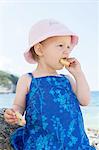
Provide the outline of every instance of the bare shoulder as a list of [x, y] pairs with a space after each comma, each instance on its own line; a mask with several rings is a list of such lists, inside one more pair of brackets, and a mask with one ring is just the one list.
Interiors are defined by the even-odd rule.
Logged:
[[68, 74], [69, 75], [65, 75], [68, 79], [69, 80], [71, 85], [74, 92], [75, 94], [76, 92], [76, 82], [73, 78], [73, 77]]
[[29, 74], [25, 74], [23, 75], [19, 78], [19, 79], [17, 83], [16, 92], [15, 98], [13, 104], [13, 109], [18, 110], [19, 110], [19, 112], [23, 113], [25, 109], [26, 99], [26, 94], [27, 94], [29, 89], [28, 89], [31, 78], [27, 75]]
[[25, 108], [25, 106], [26, 94], [28, 93], [29, 89], [28, 90], [29, 86], [29, 85], [31, 81], [31, 77], [27, 74], [23, 74], [25, 75], [22, 75], [19, 79], [17, 83], [16, 92], [15, 98], [13, 103], [14, 107], [20, 106], [21, 109], [22, 107], [22, 112]]
[[30, 85], [31, 81], [31, 78], [28, 74], [27, 72], [27, 74], [23, 74], [19, 79], [17, 84], [17, 88], [21, 89], [20, 88], [21, 86], [23, 90], [26, 91], [26, 94], [29, 90]]

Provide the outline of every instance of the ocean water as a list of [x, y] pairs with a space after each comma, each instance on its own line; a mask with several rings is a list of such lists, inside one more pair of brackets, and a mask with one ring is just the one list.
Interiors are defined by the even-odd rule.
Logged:
[[99, 129], [99, 91], [95, 91], [91, 92], [91, 100], [89, 105], [84, 107], [81, 107], [82, 112], [84, 120], [85, 127], [88, 128]]
[[[99, 129], [99, 91], [95, 91], [91, 92], [91, 100], [89, 105], [87, 106], [81, 106], [81, 108], [83, 116], [85, 128], [88, 128]], [[0, 94], [0, 108], [7, 108], [11, 107], [14, 99], [15, 98], [15, 94]]]

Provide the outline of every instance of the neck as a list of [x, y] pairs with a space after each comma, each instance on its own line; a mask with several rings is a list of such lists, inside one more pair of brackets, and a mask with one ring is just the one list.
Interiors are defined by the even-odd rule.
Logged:
[[47, 75], [57, 75], [57, 74], [56, 70], [52, 68], [47, 66], [44, 64], [38, 63], [36, 70], [34, 72], [35, 75], [40, 75], [38, 76]]

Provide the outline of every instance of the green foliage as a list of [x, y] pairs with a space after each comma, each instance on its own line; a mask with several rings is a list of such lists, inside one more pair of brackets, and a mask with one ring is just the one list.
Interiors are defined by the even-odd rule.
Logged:
[[2, 85], [4, 87], [9, 87], [9, 83], [10, 85], [11, 83], [15, 85], [17, 84], [18, 78], [18, 77], [12, 74], [2, 71], [0, 71], [0, 85]]

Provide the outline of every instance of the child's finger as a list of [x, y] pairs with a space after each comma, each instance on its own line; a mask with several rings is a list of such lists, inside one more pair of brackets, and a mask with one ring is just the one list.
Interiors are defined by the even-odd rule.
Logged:
[[7, 117], [11, 116], [16, 117], [15, 112], [13, 109], [8, 109], [7, 111], [6, 109], [5, 116], [6, 117]]
[[10, 124], [17, 124], [18, 122], [18, 120], [16, 119], [9, 119], [6, 121]]
[[12, 115], [6, 115], [6, 120], [13, 119], [17, 119], [17, 117]]
[[8, 114], [7, 111], [4, 115], [5, 119], [8, 119], [16, 117], [12, 114]]
[[75, 62], [77, 60], [74, 58], [68, 58], [67, 60], [71, 63]]
[[12, 115], [16, 114], [15, 113], [13, 109], [8, 109], [4, 112], [10, 115], [14, 114]]
[[6, 114], [5, 118], [4, 116], [6, 122], [10, 123], [14, 122], [18, 120], [16, 116]]

